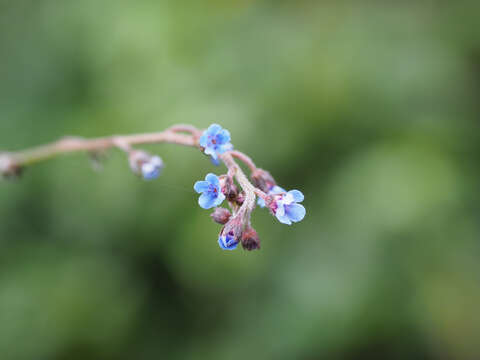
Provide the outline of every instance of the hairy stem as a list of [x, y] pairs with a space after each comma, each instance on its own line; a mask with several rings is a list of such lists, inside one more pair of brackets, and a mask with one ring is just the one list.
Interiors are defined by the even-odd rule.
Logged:
[[238, 211], [239, 216], [248, 216], [255, 207], [255, 192], [256, 188], [252, 185], [240, 167], [234, 160], [233, 157], [232, 152], [228, 152], [220, 156], [223, 161], [229, 170], [234, 173], [234, 175], [244, 192], [245, 190], [245, 198], [244, 202]]
[[[55, 142], [41, 146], [21, 151], [0, 153], [0, 172], [7, 173], [9, 167], [21, 168], [64, 154], [76, 152], [87, 152], [94, 153], [103, 151], [112, 148], [117, 148], [127, 152], [132, 151], [132, 146], [144, 144], [169, 143], [200, 148], [198, 141], [203, 131], [191, 125], [182, 125], [173, 126], [162, 132], [127, 135], [119, 135], [89, 139], [77, 137], [66, 137]], [[245, 198], [244, 202], [237, 213], [244, 216], [248, 216], [255, 206], [256, 195], [263, 198], [267, 195], [255, 187], [254, 187], [245, 174], [240, 166], [235, 162], [234, 157], [245, 163], [252, 172], [258, 169], [251, 158], [244, 154], [238, 151], [230, 151], [219, 156], [228, 169], [228, 174], [235, 177], [245, 194]]]
[[250, 157], [245, 154], [238, 151], [231, 151], [229, 152], [231, 156], [238, 159], [247, 165], [250, 170], [252, 173], [256, 171], [257, 169], [256, 165], [254, 163]]
[[117, 147], [125, 150], [133, 145], [160, 143], [170, 143], [194, 147], [198, 145], [193, 136], [180, 134], [170, 130], [163, 131], [165, 132], [118, 136], [114, 136], [90, 139], [86, 139], [73, 137], [67, 137], [53, 143], [14, 153], [8, 153], [4, 156], [8, 157], [18, 166], [30, 165], [42, 161], [47, 160], [58, 155], [74, 152], [95, 152], [105, 150], [113, 147]]

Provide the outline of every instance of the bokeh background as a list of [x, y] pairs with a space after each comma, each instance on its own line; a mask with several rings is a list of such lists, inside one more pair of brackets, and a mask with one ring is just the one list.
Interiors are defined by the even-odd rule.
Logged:
[[257, 209], [252, 220], [262, 240], [261, 252], [222, 252], [215, 241], [219, 228], [198, 205], [191, 185], [209, 172], [223, 173], [195, 150], [171, 145], [144, 147], [162, 156], [167, 165], [162, 178], [148, 184], [131, 174], [123, 154], [112, 151], [100, 172], [94, 171], [85, 155], [66, 156], [28, 168], [20, 181], [0, 183], [0, 360], [120, 359], [480, 359], [479, 192], [480, 3], [476, 1], [236, 1], [0, 0], [0, 149], [16, 150], [48, 142], [66, 134], [90, 137], [113, 134], [158, 131], [177, 123], [190, 123], [203, 128], [216, 121], [231, 131], [235, 147], [250, 154], [259, 165], [272, 173], [282, 187], [304, 191], [307, 218], [290, 228], [279, 223], [264, 210]]

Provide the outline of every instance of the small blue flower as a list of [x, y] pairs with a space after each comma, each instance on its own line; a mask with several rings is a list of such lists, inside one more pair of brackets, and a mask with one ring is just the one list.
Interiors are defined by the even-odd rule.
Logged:
[[275, 203], [275, 208], [276, 207], [274, 211], [275, 215], [280, 222], [285, 224], [290, 225], [294, 222], [299, 222], [305, 217], [306, 211], [303, 205], [297, 203], [304, 201], [304, 195], [300, 191], [296, 190], [292, 190], [285, 194], [286, 195], [281, 195], [279, 199]]
[[204, 153], [211, 156], [213, 164], [218, 164], [218, 155], [222, 154], [233, 149], [233, 146], [230, 142], [231, 138], [228, 130], [224, 129], [218, 124], [212, 124], [202, 135], [199, 141], [200, 146], [204, 147]]
[[198, 193], [202, 193], [198, 201], [201, 208], [208, 209], [218, 206], [222, 203], [225, 198], [225, 196], [222, 192], [220, 184], [219, 179], [215, 174], [210, 173], [205, 176], [205, 181], [197, 181], [194, 186], [194, 190]]
[[234, 233], [229, 233], [226, 235], [220, 235], [218, 239], [219, 246], [224, 250], [234, 250], [237, 248], [238, 242], [235, 238], [233, 234]]
[[[267, 195], [275, 195], [288, 192], [286, 190], [276, 185], [272, 187], [271, 186], [270, 190]], [[261, 198], [259, 197], [257, 200], [257, 204], [262, 208], [263, 208], [266, 206], [265, 201]]]
[[150, 161], [144, 162], [141, 166], [141, 171], [142, 175], [145, 180], [152, 180], [157, 178], [160, 174], [163, 167], [163, 162], [161, 158], [157, 156], [153, 156], [148, 160]]

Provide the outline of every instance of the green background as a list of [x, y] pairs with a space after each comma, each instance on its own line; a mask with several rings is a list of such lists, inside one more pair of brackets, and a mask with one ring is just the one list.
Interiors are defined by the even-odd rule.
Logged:
[[144, 182], [131, 173], [123, 154], [112, 150], [101, 172], [93, 171], [87, 158], [81, 154], [63, 157], [28, 168], [20, 181], [0, 183], [0, 360], [141, 359], [480, 359], [479, 186], [480, 3], [476, 1], [228, 1], [0, 0], [0, 149], [16, 150], [48, 142], [65, 135], [92, 137], [113, 134], [160, 131], [175, 123], [188, 123], [204, 128], [215, 121], [231, 131], [235, 147], [249, 154], [259, 166], [271, 172], [282, 187], [304, 191], [307, 215], [303, 222], [287, 228], [261, 208], [254, 211], [253, 224], [262, 239], [261, 252], [222, 252], [216, 241], [219, 228], [199, 206], [192, 185], [208, 172], [224, 173], [194, 149], [165, 144], [143, 147], [161, 156], [167, 164], [163, 176], [154, 182]]

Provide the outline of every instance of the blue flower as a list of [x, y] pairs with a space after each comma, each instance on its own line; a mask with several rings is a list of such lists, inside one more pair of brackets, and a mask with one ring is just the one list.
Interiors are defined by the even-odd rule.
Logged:
[[218, 164], [218, 155], [222, 154], [233, 149], [233, 146], [230, 142], [231, 138], [228, 130], [224, 129], [218, 124], [212, 124], [202, 135], [199, 141], [200, 146], [204, 147], [204, 153], [211, 156], [213, 164]]
[[280, 195], [280, 197], [275, 203], [275, 207], [276, 207], [274, 211], [275, 215], [280, 222], [285, 224], [290, 225], [294, 222], [299, 222], [305, 217], [306, 211], [303, 205], [297, 203], [304, 201], [304, 195], [300, 191], [296, 190], [292, 190], [284, 195]]
[[148, 160], [150, 161], [144, 162], [141, 166], [141, 171], [142, 175], [145, 180], [152, 180], [158, 178], [163, 167], [163, 162], [161, 158], [157, 156], [153, 156]]
[[[272, 187], [271, 186], [270, 190], [267, 195], [273, 195], [285, 193], [287, 192], [286, 190], [276, 185]], [[261, 208], [264, 208], [266, 206], [265, 202], [262, 198], [258, 198], [257, 203]]]
[[201, 208], [208, 209], [218, 206], [222, 203], [226, 196], [222, 193], [220, 184], [219, 179], [215, 174], [210, 173], [205, 176], [205, 181], [197, 181], [194, 186], [194, 190], [198, 193], [202, 193], [198, 201]]
[[233, 250], [237, 248], [238, 242], [233, 234], [233, 232], [231, 232], [225, 235], [220, 235], [218, 239], [219, 246], [224, 250]]

